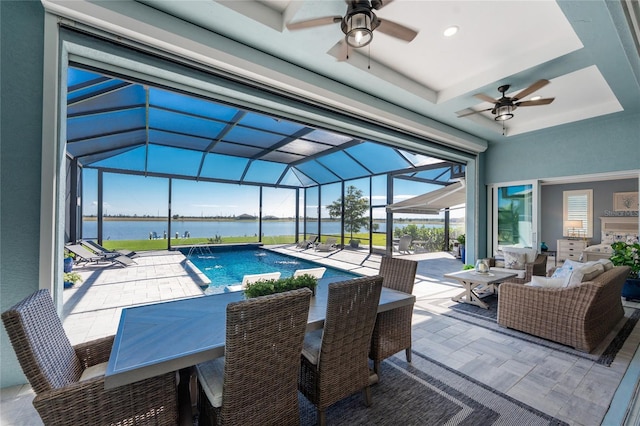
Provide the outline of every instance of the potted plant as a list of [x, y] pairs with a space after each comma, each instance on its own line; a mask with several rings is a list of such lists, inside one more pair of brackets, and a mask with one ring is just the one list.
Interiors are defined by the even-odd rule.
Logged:
[[615, 242], [611, 244], [613, 252], [610, 259], [615, 266], [621, 266], [619, 265], [629, 266], [631, 270], [623, 287], [622, 295], [626, 300], [635, 299], [640, 299], [640, 243], [635, 243]]
[[459, 242], [459, 247], [461, 260], [464, 262], [465, 260], [465, 245], [466, 239], [465, 234], [462, 234], [457, 237], [458, 244]]
[[66, 272], [63, 274], [64, 288], [70, 288], [78, 282], [82, 282], [82, 277], [76, 272]]
[[73, 253], [66, 251], [65, 253], [63, 270], [66, 274], [72, 271], [74, 259], [75, 255]]
[[358, 239], [352, 239], [349, 241], [350, 247], [354, 248], [358, 248], [360, 243], [360, 240]]
[[269, 280], [259, 281], [247, 285], [247, 287], [244, 291], [246, 297], [250, 298], [283, 292], [306, 287], [312, 290], [314, 296], [317, 285], [317, 278], [307, 274], [296, 277], [281, 278], [277, 280]]

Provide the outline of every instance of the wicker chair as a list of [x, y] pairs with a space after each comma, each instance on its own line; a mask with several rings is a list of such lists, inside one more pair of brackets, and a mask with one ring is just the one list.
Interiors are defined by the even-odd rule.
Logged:
[[108, 390], [104, 390], [104, 375], [114, 336], [72, 346], [66, 335], [48, 290], [42, 289], [31, 295], [2, 314], [2, 320], [23, 371], [36, 394], [33, 404], [45, 425], [101, 424], [176, 425], [178, 421], [178, 398], [175, 372]]
[[[525, 263], [525, 274], [523, 278], [511, 278], [504, 281], [505, 283], [507, 282], [511, 283], [522, 284], [530, 282], [533, 275], [542, 276], [547, 276], [546, 264], [547, 265], [547, 253], [539, 253], [534, 261], [529, 263]], [[490, 266], [495, 268], [495, 259], [490, 257]], [[511, 269], [506, 271], [512, 271]]]
[[[379, 313], [377, 317], [375, 327], [373, 332], [369, 356], [374, 362], [374, 370], [376, 374], [380, 375], [380, 365], [381, 361], [404, 349], [407, 361], [411, 363], [411, 334], [413, 305], [410, 305]], [[383, 286], [388, 288], [406, 293], [412, 294], [418, 262], [406, 259], [389, 257], [382, 257], [379, 275], [383, 276]]]
[[299, 389], [317, 408], [317, 424], [325, 425], [325, 410], [334, 403], [358, 391], [363, 391], [366, 405], [370, 406], [369, 373], [368, 356], [383, 280], [381, 276], [360, 278], [329, 284], [326, 318], [323, 329], [307, 333], [302, 351]]
[[299, 425], [299, 410], [297, 384], [300, 356], [309, 312], [311, 290], [306, 288], [297, 290], [230, 303], [227, 307], [226, 326], [225, 357], [196, 365], [199, 393], [198, 404], [200, 425], [218, 425], [222, 424], [241, 425]]

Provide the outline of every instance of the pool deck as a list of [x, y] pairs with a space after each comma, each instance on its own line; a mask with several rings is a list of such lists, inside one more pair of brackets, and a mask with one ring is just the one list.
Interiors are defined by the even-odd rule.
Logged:
[[[134, 258], [135, 264], [125, 267], [104, 262], [73, 268], [83, 277], [83, 282], [63, 291], [63, 324], [72, 344], [75, 344], [115, 334], [123, 308], [139, 305], [204, 295], [199, 285], [202, 280], [192, 271], [184, 267], [185, 256], [179, 251], [154, 251], [140, 254]], [[344, 249], [331, 252], [317, 252], [313, 249], [301, 250], [292, 245], [273, 245], [264, 247], [284, 254], [291, 255], [362, 275], [374, 275], [379, 270], [381, 255], [370, 255], [363, 250]], [[426, 253], [414, 255], [403, 255], [403, 257], [424, 260], [431, 258], [441, 260], [432, 264], [429, 271], [432, 278], [442, 278], [442, 274], [460, 269], [461, 262], [446, 253]], [[422, 276], [419, 269], [417, 279], [426, 279], [427, 275]]]

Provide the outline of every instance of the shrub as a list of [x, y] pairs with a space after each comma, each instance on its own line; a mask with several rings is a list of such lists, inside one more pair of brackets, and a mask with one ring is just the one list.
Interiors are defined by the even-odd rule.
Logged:
[[282, 278], [277, 280], [266, 280], [248, 284], [246, 289], [244, 291], [247, 298], [250, 298], [288, 291], [306, 287], [312, 290], [314, 294], [317, 286], [317, 278], [307, 274], [301, 276], [295, 277]]

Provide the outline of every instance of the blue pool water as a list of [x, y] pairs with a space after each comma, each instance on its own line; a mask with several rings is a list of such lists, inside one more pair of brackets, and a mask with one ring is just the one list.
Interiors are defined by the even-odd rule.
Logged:
[[[180, 250], [195, 266], [211, 280], [211, 284], [204, 294], [214, 294], [223, 292], [225, 286], [240, 284], [245, 274], [257, 274], [280, 271], [282, 278], [291, 277], [296, 270], [324, 266], [310, 261], [274, 252], [254, 246], [246, 247], [214, 247], [205, 249], [193, 250], [189, 255], [190, 249], [184, 248]], [[358, 275], [338, 269], [325, 266], [327, 270], [322, 278], [341, 277], [347, 279], [358, 277]]]

